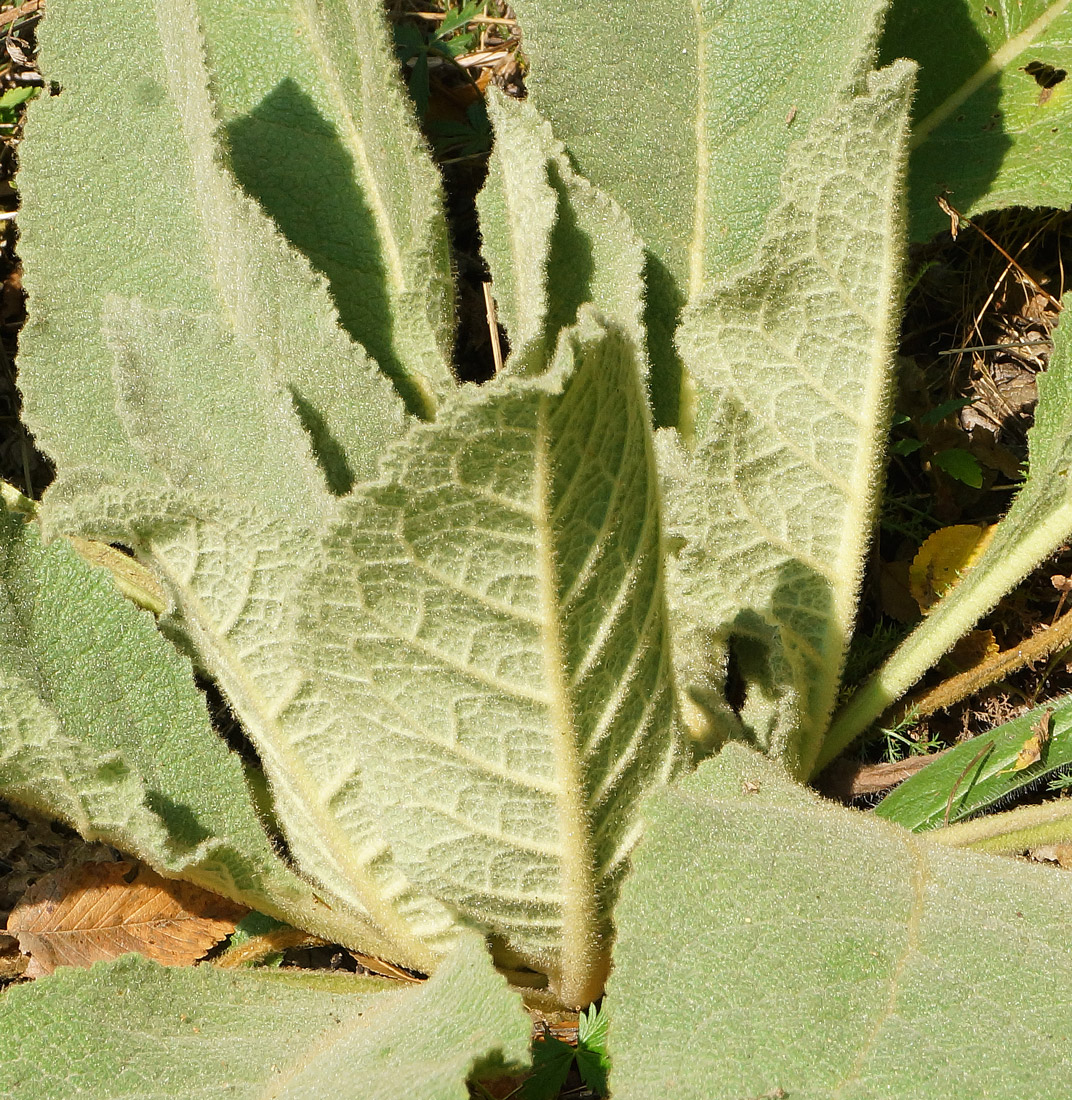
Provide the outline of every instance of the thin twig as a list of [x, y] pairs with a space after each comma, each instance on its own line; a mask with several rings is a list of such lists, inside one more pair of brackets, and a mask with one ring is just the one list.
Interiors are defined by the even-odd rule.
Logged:
[[[990, 741], [980, 749], [978, 753], [972, 758], [960, 774], [951, 789], [947, 800], [943, 822], [943, 826], [948, 826], [953, 800], [958, 788], [971, 769], [983, 756], [994, 748], [994, 742]], [[970, 786], [968, 791], [964, 793], [970, 793]]]
[[27, 0], [17, 8], [7, 10], [0, 13], [0, 27], [14, 22], [23, 17], [39, 11], [44, 8], [44, 0]]
[[503, 359], [499, 336], [496, 305], [489, 282], [484, 282], [482, 286], [486, 310], [486, 315], [491, 341], [491, 345], [495, 374], [498, 375], [503, 370]]

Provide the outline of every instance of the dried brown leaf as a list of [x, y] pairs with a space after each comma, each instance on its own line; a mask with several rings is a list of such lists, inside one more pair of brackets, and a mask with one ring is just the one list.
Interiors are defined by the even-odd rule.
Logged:
[[84, 864], [41, 877], [26, 893], [9, 918], [7, 931], [18, 938], [21, 951], [31, 956], [26, 976], [35, 977], [50, 973], [59, 965], [88, 966], [95, 961], [112, 959], [134, 950], [164, 965], [190, 965], [229, 933], [248, 910], [228, 900], [184, 882], [164, 879], [147, 867], [128, 862]]

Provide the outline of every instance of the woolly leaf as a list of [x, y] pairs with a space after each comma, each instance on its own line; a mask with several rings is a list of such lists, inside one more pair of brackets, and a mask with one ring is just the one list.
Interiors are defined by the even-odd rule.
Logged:
[[[380, 450], [402, 427], [401, 403], [362, 351], [340, 331], [325, 285], [220, 165], [216, 141], [220, 118], [212, 102], [198, 27], [188, 9], [162, 2], [121, 4], [111, 34], [99, 35], [99, 10], [85, 0], [69, 0], [41, 24], [42, 66], [63, 92], [37, 101], [19, 176], [25, 203], [20, 246], [35, 307], [21, 343], [20, 376], [28, 422], [40, 443], [62, 470], [88, 465], [117, 478], [167, 484], [194, 469], [217, 490], [232, 486], [276, 509], [311, 514], [328, 483], [338, 492], [374, 470]], [[231, 1], [247, 15], [243, 47], [252, 50], [262, 6]], [[78, 400], [70, 399], [71, 376], [77, 378]]]
[[[298, 658], [302, 578], [316, 552], [317, 530], [225, 498], [136, 494], [122, 489], [85, 493], [71, 480], [71, 496], [54, 492], [47, 514], [52, 525], [126, 543], [153, 568], [175, 605], [163, 625], [197, 656], [199, 663], [218, 683], [259, 754], [270, 785], [274, 809], [292, 857], [336, 913], [343, 928], [332, 937], [369, 954], [379, 954], [401, 965], [429, 971], [453, 934], [454, 923], [441, 905], [415, 893], [393, 863], [375, 818], [368, 813], [354, 772], [362, 758], [358, 746], [346, 737], [329, 740], [328, 731], [338, 728], [340, 705], [332, 692], [315, 683], [310, 667], [326, 658], [314, 653], [307, 664]], [[325, 623], [309, 624], [312, 639], [323, 639]]]
[[1055, 1075], [1072, 1068], [1064, 1037], [1072, 1023], [1067, 987], [1072, 975], [1067, 943], [1072, 914], [1072, 881], [1062, 872], [948, 849], [889, 824], [824, 802], [788, 780], [775, 764], [733, 744], [687, 780], [652, 798], [648, 823], [617, 913], [619, 939], [607, 996], [613, 1064], [610, 1083], [615, 1100], [674, 1095], [682, 1100], [783, 1095], [816, 1098], [954, 1096], [1048, 1097]]
[[876, 38], [885, 0], [793, 0], [773, 6], [760, 1], [685, 4], [661, 0], [619, 7], [610, 20], [601, 6], [564, 0], [516, 0], [531, 70], [526, 80], [534, 104], [567, 148], [580, 173], [622, 206], [646, 243], [647, 314], [657, 422], [678, 422], [681, 378], [673, 347], [676, 316], [684, 302], [750, 255], [763, 235], [767, 214], [778, 198], [778, 184], [789, 143], [827, 111], [838, 90], [859, 71]]
[[584, 309], [576, 329], [564, 331], [552, 370], [533, 379], [507, 376], [446, 406], [434, 426], [418, 429], [390, 455], [383, 482], [350, 499], [297, 601], [306, 616], [298, 656], [318, 671], [318, 694], [339, 700], [347, 715], [337, 726], [317, 726], [315, 759], [323, 758], [321, 780], [342, 823], [362, 817], [380, 821], [397, 857], [416, 884], [493, 932], [530, 965], [548, 974], [562, 1002], [581, 1006], [599, 994], [609, 960], [610, 910], [637, 834], [636, 804], [644, 792], [663, 782], [675, 764], [676, 743], [660, 554], [659, 505], [642, 377], [631, 340]]
[[[696, 452], [666, 455], [671, 478], [671, 530], [686, 542], [672, 573], [675, 604], [684, 614], [681, 668], [694, 700], [693, 728], [700, 737], [747, 736], [806, 776], [814, 760], [835, 698], [871, 525], [881, 467], [897, 317], [894, 305], [901, 260], [899, 203], [900, 169], [912, 72], [906, 63], [871, 75], [866, 93], [846, 95], [829, 116], [821, 117], [790, 154], [779, 205], [773, 212], [760, 249], [748, 268], [702, 297], [687, 315], [678, 342], [700, 393]], [[741, 731], [725, 718], [720, 679], [727, 646], [734, 650], [747, 690]]]
[[641, 324], [643, 248], [621, 208], [575, 173], [565, 149], [531, 105], [493, 93], [488, 106], [495, 129], [495, 142], [487, 182], [477, 201], [483, 225], [501, 227], [502, 232], [485, 232], [484, 248], [493, 276], [493, 287], [511, 342], [511, 366], [538, 371], [544, 369], [553, 353], [559, 332], [576, 322], [579, 306], [589, 302], [628, 332], [639, 349], [645, 347]]
[[9, 513], [0, 515], [0, 796], [69, 823], [86, 837], [115, 843], [169, 876], [180, 875], [213, 891], [296, 922], [317, 925], [328, 935], [341, 923], [277, 857], [255, 813], [240, 762], [212, 732], [203, 698], [193, 683], [190, 667], [156, 631], [151, 617], [120, 596], [107, 572], [89, 567], [63, 539], [43, 550], [35, 525]]
[[[227, 162], [244, 188], [269, 213], [288, 240], [326, 278], [343, 326], [393, 380], [414, 414], [431, 415], [442, 392], [453, 387], [450, 360], [454, 331], [454, 300], [440, 181], [413, 120], [413, 110], [399, 79], [396, 59], [379, 0], [229, 0], [198, 0], [214, 96], [225, 137]], [[331, 421], [350, 420], [343, 443], [347, 451], [361, 445], [359, 395], [343, 386], [316, 405]]]
[[270, 1095], [285, 1100], [331, 1096], [341, 1100], [393, 1100], [401, 1095], [418, 1095], [429, 1100], [467, 1100], [466, 1077], [475, 1063], [493, 1055], [512, 1064], [526, 1061], [530, 1023], [517, 997], [493, 971], [479, 937], [470, 934], [429, 982], [395, 991], [386, 982], [345, 975], [295, 975], [284, 972], [224, 972], [211, 967], [165, 969], [132, 955], [87, 971], [70, 969], [10, 991], [0, 1003], [0, 1022], [9, 1048], [0, 1069], [0, 1089], [13, 1100], [65, 1100], [76, 1092], [103, 1100], [169, 1100], [176, 1096], [224, 1096], [254, 1100]]

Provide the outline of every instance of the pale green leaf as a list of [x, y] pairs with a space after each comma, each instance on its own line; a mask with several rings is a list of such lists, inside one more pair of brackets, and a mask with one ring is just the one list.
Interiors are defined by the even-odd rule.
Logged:
[[880, 51], [885, 58], [910, 57], [922, 65], [915, 105], [909, 180], [910, 227], [914, 239], [924, 240], [950, 224], [934, 199], [944, 195], [964, 216], [1011, 206], [1066, 207], [1072, 204], [1072, 83], [1066, 79], [1072, 68], [1072, 11], [1067, 0], [895, 0], [888, 16]]
[[14, 1100], [67, 1100], [75, 1094], [102, 1100], [175, 1100], [179, 1097], [294, 1100], [332, 1096], [336, 1100], [396, 1100], [407, 1095], [427, 1100], [467, 1100], [465, 1080], [474, 1064], [494, 1054], [513, 1065], [526, 1062], [530, 1023], [517, 998], [495, 974], [480, 939], [471, 933], [428, 983], [399, 990], [382, 981], [335, 975], [330, 983], [317, 974], [226, 972], [208, 966], [166, 969], [133, 955], [86, 970], [63, 968], [47, 978], [11, 989], [0, 1001], [0, 1027], [6, 1039], [0, 1067], [0, 1092]]
[[[337, 728], [318, 728], [316, 746], [325, 763], [321, 778], [342, 821], [374, 813], [415, 883], [496, 934], [531, 966], [551, 975], [552, 988], [565, 1003], [584, 1004], [599, 993], [608, 961], [610, 909], [637, 833], [636, 802], [673, 770], [677, 752], [663, 592], [658, 498], [643, 382], [631, 340], [584, 308], [577, 328], [564, 332], [551, 371], [535, 378], [504, 377], [491, 386], [459, 395], [431, 427], [417, 429], [385, 462], [385, 480], [346, 502], [343, 517], [325, 541], [323, 557], [298, 600], [307, 617], [300, 657], [319, 668], [323, 692], [344, 702], [348, 719]], [[339, 767], [346, 744], [350, 763]]]
[[[1038, 379], [1039, 398], [1034, 426], [1029, 433], [1029, 474], [1005, 517], [1001, 520], [982, 554], [969, 570], [838, 714], [825, 742], [816, 768], [824, 767], [874, 721], [889, 704], [898, 698], [1036, 566], [1066, 540], [1072, 530], [1072, 329], [1066, 320], [1053, 331], [1054, 348], [1047, 372]], [[1072, 294], [1063, 300], [1066, 310], [1072, 302]]]
[[643, 247], [618, 204], [576, 174], [564, 148], [530, 104], [493, 93], [489, 99], [489, 114], [495, 127], [495, 144], [489, 165], [488, 180], [477, 201], [484, 232], [483, 249], [492, 273], [494, 293], [511, 342], [510, 365], [516, 369], [538, 371], [544, 369], [554, 351], [559, 331], [575, 323], [580, 305], [591, 302], [607, 318], [622, 326], [640, 349], [645, 345], [641, 324]]
[[930, 1097], [1048, 1099], [1072, 1066], [1066, 1037], [1072, 1024], [1068, 939], [1072, 925], [1072, 879], [1062, 872], [947, 849], [905, 830], [825, 802], [787, 780], [771, 762], [733, 744], [691, 777], [651, 800], [648, 824], [617, 912], [618, 944], [606, 1002], [610, 1015], [611, 1090], [616, 1100], [744, 1098], [784, 1095], [815, 1100]]
[[[275, 489], [265, 504], [308, 512], [327, 478], [336, 491], [373, 471], [382, 446], [402, 428], [401, 402], [361, 350], [340, 330], [323, 278], [314, 274], [218, 162], [217, 127], [197, 25], [188, 9], [165, 1], [114, 5], [112, 33], [99, 34], [100, 9], [85, 0], [67, 0], [42, 23], [42, 65], [63, 92], [37, 101], [21, 166], [21, 251], [35, 308], [21, 342], [20, 377], [28, 422], [42, 446], [61, 467], [92, 466], [124, 478], [166, 480], [175, 451], [183, 452], [188, 467], [203, 462], [207, 477], [227, 475], [239, 483], [249, 436], [263, 435], [259, 458], [276, 457], [255, 486], [274, 479]], [[197, 418], [204, 409], [226, 410], [234, 399], [259, 418], [242, 432], [220, 412], [204, 425]], [[187, 427], [162, 455], [144, 449], [160, 433], [159, 417], [170, 427]], [[154, 396], [180, 402], [180, 409], [157, 409], [136, 401], [131, 375]], [[196, 347], [177, 370], [169, 355], [188, 340]]]
[[714, 287], [689, 310], [678, 340], [699, 392], [696, 451], [690, 455], [666, 453], [671, 476], [671, 530], [686, 541], [672, 571], [674, 600], [685, 616], [680, 667], [700, 709], [693, 717], [698, 735], [716, 721], [722, 654], [732, 647], [748, 692], [742, 713], [747, 736], [805, 776], [811, 768], [835, 699], [876, 501], [884, 446], [901, 261], [900, 189], [902, 156], [913, 68], [904, 63], [871, 75], [866, 92], [847, 95], [791, 149], [781, 195], [757, 255], [741, 273]]
[[340, 922], [278, 858], [254, 810], [239, 758], [230, 752], [211, 729], [204, 699], [193, 683], [190, 666], [157, 632], [151, 616], [121, 597], [108, 572], [88, 566], [63, 539], [43, 549], [35, 525], [9, 513], [0, 515], [0, 796], [67, 822], [86, 837], [116, 844], [168, 875], [180, 875], [209, 889], [301, 924], [316, 923], [327, 933]]
[[838, 90], [859, 71], [874, 42], [885, 0], [790, 0], [786, 3], [659, 0], [617, 6], [611, 19], [602, 5], [565, 0], [516, 0], [531, 70], [526, 79], [533, 101], [566, 146], [580, 173], [622, 205], [647, 245], [647, 310], [656, 417], [661, 424], [677, 422], [680, 382], [674, 362], [673, 337], [677, 313], [688, 298], [750, 255], [762, 235], [768, 211], [779, 195], [778, 184], [789, 143], [828, 109]]
[[[450, 362], [454, 331], [454, 299], [440, 181], [415, 124], [412, 106], [402, 86], [381, 0], [198, 0], [219, 116], [225, 132], [229, 164], [244, 188], [273, 218], [289, 241], [327, 278], [343, 326], [393, 380], [415, 414], [433, 415], [437, 392], [453, 386]], [[346, 411], [321, 403], [330, 416], [354, 416], [355, 395], [338, 391]]]
[[356, 772], [362, 763], [360, 746], [348, 736], [339, 736], [340, 706], [332, 691], [315, 682], [314, 672], [325, 657], [317, 651], [328, 623], [309, 623], [309, 660], [299, 658], [302, 574], [309, 568], [317, 546], [317, 529], [227, 499], [198, 496], [141, 495], [120, 489], [87, 495], [72, 478], [70, 499], [53, 493], [46, 514], [56, 528], [124, 542], [152, 567], [175, 606], [163, 623], [219, 685], [257, 751], [271, 788], [274, 810], [294, 860], [339, 917], [332, 937], [347, 945], [419, 969], [430, 970], [454, 934], [454, 922], [440, 904], [415, 893], [398, 870], [362, 797]]

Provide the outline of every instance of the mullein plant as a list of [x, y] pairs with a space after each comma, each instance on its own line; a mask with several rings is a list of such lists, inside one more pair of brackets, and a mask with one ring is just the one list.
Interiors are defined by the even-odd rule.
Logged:
[[[30, 299], [19, 370], [26, 422], [58, 471], [40, 506], [7, 491], [0, 523], [0, 795], [183, 878], [352, 949], [431, 976], [401, 991], [370, 979], [158, 967], [133, 956], [10, 989], [0, 1002], [6, 1044], [0, 1090], [14, 1097], [117, 1096], [464, 1097], [467, 1074], [526, 1063], [530, 1026], [521, 1001], [583, 1009], [605, 993], [613, 1097], [1047, 1095], [1067, 1061], [1070, 889], [1057, 874], [977, 854], [823, 802], [805, 785], [1072, 530], [1069, 349], [1060, 327], [1030, 441], [1030, 471], [1011, 510], [970, 572], [864, 685], [841, 675], [883, 479], [907, 238], [935, 232], [935, 189], [964, 194], [963, 211], [1069, 202], [1068, 108], [1058, 89], [1041, 103], [1026, 61], [1067, 59], [1070, 19], [1063, 4], [972, 10], [948, 21], [878, 0], [615, 5], [516, 0], [531, 66], [530, 99], [489, 98], [496, 140], [478, 207], [494, 295], [512, 348], [504, 372], [483, 387], [457, 385], [452, 372], [453, 288], [439, 182], [402, 91], [383, 14], [375, 0], [118, 0], [106, 31], [88, 0], [54, 0], [41, 27], [42, 68], [57, 93], [32, 105], [21, 157], [21, 247]], [[218, 686], [257, 754], [244, 763], [214, 733], [194, 672]], [[122, 591], [62, 535], [124, 546], [139, 564]], [[724, 685], [731, 654], [742, 686], [731, 707]]]

